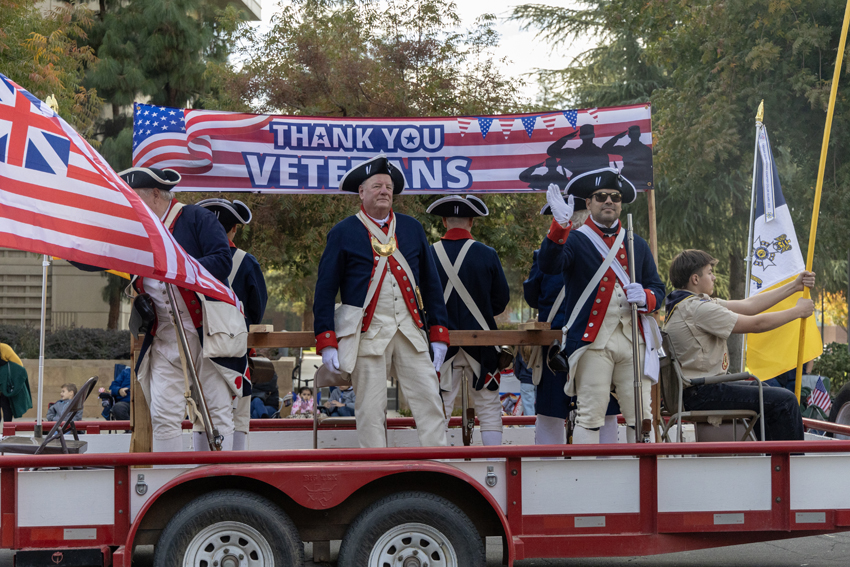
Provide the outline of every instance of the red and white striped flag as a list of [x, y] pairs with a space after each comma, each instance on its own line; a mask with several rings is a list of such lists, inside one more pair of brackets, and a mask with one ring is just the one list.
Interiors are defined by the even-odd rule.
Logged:
[[807, 405], [810, 406], [814, 405], [820, 409], [826, 417], [828, 416], [832, 405], [831, 399], [829, 394], [826, 390], [822, 378], [819, 376], [815, 387], [811, 392], [807, 399]]
[[106, 162], [75, 130], [41, 101], [0, 73], [0, 246], [55, 256], [81, 263], [153, 278], [187, 288], [213, 298], [239, 305], [232, 291], [183, 250], [163, 224]]

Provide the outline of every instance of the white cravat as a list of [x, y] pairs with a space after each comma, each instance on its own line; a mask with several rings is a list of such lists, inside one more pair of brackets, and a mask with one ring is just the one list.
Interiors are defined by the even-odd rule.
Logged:
[[607, 227], [604, 225], [598, 222], [591, 216], [590, 218], [592, 222], [602, 229], [608, 229], [606, 230], [616, 229], [619, 223], [619, 222], [618, 218], [617, 220], [611, 227]]
[[367, 216], [381, 228], [389, 222], [390, 214], [392, 213], [388, 213], [386, 217], [384, 219], [380, 220], [376, 219], [372, 217], [366, 213]]

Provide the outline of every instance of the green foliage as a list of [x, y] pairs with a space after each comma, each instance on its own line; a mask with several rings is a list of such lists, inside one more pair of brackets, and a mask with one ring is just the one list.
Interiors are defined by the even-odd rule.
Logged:
[[[765, 100], [765, 123], [769, 129], [785, 197], [790, 207], [801, 247], [806, 248], [826, 109], [844, 4], [827, 0], [749, 0], [674, 2], [667, 0], [578, 0], [576, 9], [531, 5], [517, 7], [512, 16], [538, 32], [553, 48], [591, 35], [600, 42], [579, 55], [571, 68], [556, 72], [563, 82], [561, 96], [577, 107], [601, 106], [650, 100], [653, 106], [654, 157], [659, 243], [674, 249], [702, 248], [721, 260], [720, 270], [728, 279], [728, 297], [742, 297], [744, 285], [745, 257], [752, 172], [755, 111], [761, 99]], [[814, 266], [820, 285], [830, 292], [847, 288], [847, 233], [850, 226], [850, 165], [845, 160], [850, 120], [850, 99], [839, 89], [822, 203]], [[644, 219], [645, 203], [634, 207], [636, 220]], [[544, 96], [558, 98], [551, 79]], [[661, 257], [662, 273], [670, 259]]]
[[[121, 360], [130, 358], [130, 331], [121, 331], [83, 328], [68, 328], [45, 332], [45, 358], [64, 359]], [[35, 359], [39, 358], [39, 331], [36, 327], [12, 325], [0, 325], [0, 341], [10, 345], [20, 358]]]
[[59, 105], [59, 114], [92, 143], [94, 123], [102, 103], [95, 90], [87, 89], [81, 86], [86, 67], [97, 61], [93, 50], [83, 45], [87, 38], [87, 33], [93, 23], [91, 12], [81, 6], [69, 5], [44, 14], [30, 2], [18, 0], [0, 0], [0, 69], [2, 73], [42, 100], [53, 94]]
[[821, 375], [829, 378], [831, 383], [827, 387], [833, 396], [836, 395], [843, 385], [848, 382], [848, 373], [850, 373], [850, 353], [848, 353], [848, 345], [834, 342], [825, 346], [823, 354], [815, 360], [813, 370], [815, 374]]

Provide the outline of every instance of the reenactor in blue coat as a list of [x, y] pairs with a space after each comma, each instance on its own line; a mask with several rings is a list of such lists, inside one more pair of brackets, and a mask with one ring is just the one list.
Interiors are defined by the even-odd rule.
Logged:
[[[151, 303], [143, 303], [150, 311], [146, 319], [153, 319], [146, 332], [136, 367], [136, 374], [149, 403], [153, 430], [153, 451], [182, 451], [182, 421], [186, 414], [185, 383], [178, 350], [178, 342], [166, 296], [166, 283], [150, 278], [134, 278], [131, 283], [139, 294], [146, 294]], [[132, 168], [119, 174], [161, 220], [184, 250], [222, 282], [226, 282], [232, 267], [232, 260], [226, 233], [214, 215], [203, 207], [182, 204], [172, 197], [170, 190], [180, 181], [180, 174], [170, 169]], [[209, 352], [203, 352], [203, 325], [204, 301], [211, 304], [216, 301], [183, 288], [178, 288], [177, 307], [213, 424], [223, 438], [222, 449], [232, 449], [234, 426], [231, 405], [232, 396], [241, 392], [247, 369], [247, 355], [206, 357]], [[227, 310], [226, 333], [245, 339], [245, 323], [238, 309]], [[195, 423], [194, 445], [196, 450], [207, 450], [208, 444], [200, 425]]]
[[[538, 258], [541, 271], [552, 275], [564, 274], [567, 330], [563, 348], [569, 364], [570, 378], [566, 394], [577, 396], [577, 415], [573, 443], [599, 443], [599, 428], [604, 424], [612, 386], [618, 397], [624, 418], [629, 427], [627, 434], [630, 441], [635, 440], [634, 367], [632, 348], [631, 304], [636, 304], [641, 314], [651, 313], [661, 306], [666, 292], [647, 243], [635, 235], [635, 255], [636, 283], [631, 283], [628, 273], [628, 261], [623, 229], [619, 220], [623, 200], [630, 204], [636, 197], [634, 186], [613, 168], [604, 168], [574, 176], [565, 189], [569, 199], [565, 202], [557, 185], [551, 185], [546, 197], [554, 218]], [[660, 338], [654, 319], [642, 315], [639, 322], [639, 347], [643, 363], [641, 383], [644, 421], [639, 427], [647, 428], [650, 414], [650, 386], [658, 377]], [[577, 199], [584, 199], [591, 217], [579, 229], [571, 230], [570, 219]]]
[[[449, 343], [448, 321], [439, 278], [422, 225], [415, 218], [392, 212], [392, 197], [404, 189], [405, 181], [401, 171], [382, 154], [354, 167], [340, 181], [340, 190], [358, 193], [362, 202], [360, 212], [337, 223], [328, 234], [326, 246], [319, 264], [313, 310], [317, 349], [329, 370], [350, 378], [356, 393], [355, 417], [360, 445], [364, 447], [386, 447], [385, 428], [388, 378], [394, 375], [410, 405], [421, 446], [446, 446], [444, 416], [437, 372], [443, 363]], [[342, 304], [334, 306], [339, 293]], [[433, 361], [429, 355], [429, 346], [433, 353]]]
[[[246, 325], [261, 324], [268, 299], [267, 290], [262, 270], [256, 258], [242, 249], [237, 248], [233, 241], [239, 227], [251, 223], [252, 215], [250, 208], [239, 200], [230, 201], [222, 198], [213, 198], [199, 201], [197, 205], [208, 209], [217, 217], [227, 234], [233, 263], [228, 282], [242, 304]], [[234, 417], [235, 430], [232, 450], [245, 450], [249, 431], [251, 407], [251, 380], [244, 380], [242, 395], [235, 400]], [[253, 357], [253, 352], [248, 353]]]
[[[496, 330], [495, 316], [504, 311], [509, 301], [509, 287], [496, 251], [492, 248], [474, 240], [471, 231], [475, 218], [488, 216], [489, 212], [485, 204], [477, 197], [452, 195], [437, 200], [428, 207], [427, 212], [441, 217], [447, 231], [440, 241], [432, 245], [431, 249], [439, 275], [448, 314], [449, 330]], [[471, 381], [471, 396], [479, 419], [482, 445], [500, 445], [502, 438], [501, 405], [499, 395], [499, 350], [492, 346], [450, 347], [440, 372], [443, 401], [447, 417], [451, 416], [455, 400], [463, 385], [464, 372]]]

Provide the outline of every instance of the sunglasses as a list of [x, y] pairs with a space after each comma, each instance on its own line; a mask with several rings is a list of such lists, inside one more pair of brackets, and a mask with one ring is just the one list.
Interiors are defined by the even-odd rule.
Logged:
[[592, 197], [596, 202], [600, 203], [604, 203], [610, 198], [613, 203], [620, 203], [622, 200], [622, 195], [618, 192], [597, 192], [592, 195]]

